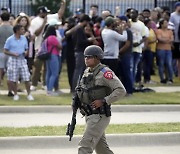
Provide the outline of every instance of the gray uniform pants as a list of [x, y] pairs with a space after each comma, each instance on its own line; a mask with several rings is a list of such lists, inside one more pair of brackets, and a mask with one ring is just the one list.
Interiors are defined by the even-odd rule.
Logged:
[[79, 154], [92, 154], [94, 149], [95, 149], [96, 153], [99, 154], [113, 154], [113, 153], [109, 148], [108, 144], [107, 144], [104, 132], [110, 121], [110, 117], [106, 117], [105, 115], [94, 114], [87, 117], [86, 118], [86, 128], [83, 136], [79, 144], [78, 153]]

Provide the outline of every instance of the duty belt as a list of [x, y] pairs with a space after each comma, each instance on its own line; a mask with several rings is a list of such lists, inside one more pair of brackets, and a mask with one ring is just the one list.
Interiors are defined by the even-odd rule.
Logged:
[[93, 109], [91, 105], [87, 104], [83, 104], [81, 107], [81, 114], [84, 115], [88, 116], [94, 114], [99, 114], [103, 115], [103, 114], [107, 116], [107, 117], [111, 116], [111, 109], [110, 105], [105, 104], [102, 106], [96, 109]]
[[92, 108], [92, 106], [88, 104], [83, 104], [81, 107], [81, 113], [84, 115], [88, 116], [94, 114], [106, 114], [105, 111], [104, 106], [100, 107], [96, 109]]

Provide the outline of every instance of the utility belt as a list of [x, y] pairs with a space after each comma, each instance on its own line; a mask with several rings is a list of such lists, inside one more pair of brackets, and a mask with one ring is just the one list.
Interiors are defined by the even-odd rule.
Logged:
[[85, 115], [88, 116], [92, 115], [93, 114], [97, 114], [106, 115], [107, 117], [111, 116], [111, 106], [106, 103], [104, 105], [96, 109], [93, 109], [91, 105], [87, 104], [82, 104], [80, 112], [81, 112], [81, 114], [85, 116]]

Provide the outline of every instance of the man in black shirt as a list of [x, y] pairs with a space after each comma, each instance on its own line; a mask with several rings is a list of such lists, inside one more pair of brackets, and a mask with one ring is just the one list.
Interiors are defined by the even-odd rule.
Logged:
[[129, 28], [128, 22], [128, 18], [125, 16], [121, 16], [117, 17], [119, 18], [121, 23], [119, 24], [124, 25], [122, 24], [126, 25], [127, 37], [127, 41], [125, 42], [120, 42], [120, 49], [119, 53], [120, 57], [119, 66], [119, 75], [123, 84], [125, 87], [127, 91], [127, 96], [128, 96], [132, 95], [133, 91], [133, 82], [132, 65], [132, 56], [133, 38], [132, 33]]
[[73, 92], [74, 92], [76, 85], [77, 87], [77, 82], [79, 78], [79, 77], [83, 72], [85, 68], [84, 55], [84, 51], [87, 46], [88, 46], [90, 41], [88, 39], [85, 33], [84, 29], [86, 25], [90, 22], [90, 17], [88, 15], [84, 14], [83, 14], [80, 19], [80, 22], [74, 27], [73, 28], [66, 32], [66, 36], [71, 35], [72, 33], [73, 45], [74, 43], [75, 57], [75, 68], [73, 76], [72, 91]]

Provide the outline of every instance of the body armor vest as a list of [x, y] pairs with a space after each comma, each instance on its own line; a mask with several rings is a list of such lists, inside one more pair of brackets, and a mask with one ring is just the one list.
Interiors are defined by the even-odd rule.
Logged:
[[80, 82], [78, 86], [78, 90], [77, 92], [80, 100], [82, 104], [82, 105], [89, 104], [95, 100], [101, 99], [105, 99], [103, 98], [108, 95], [112, 92], [108, 87], [101, 85], [95, 85], [95, 78], [98, 73], [106, 66], [101, 64], [92, 72], [91, 73], [89, 69], [86, 69]]

